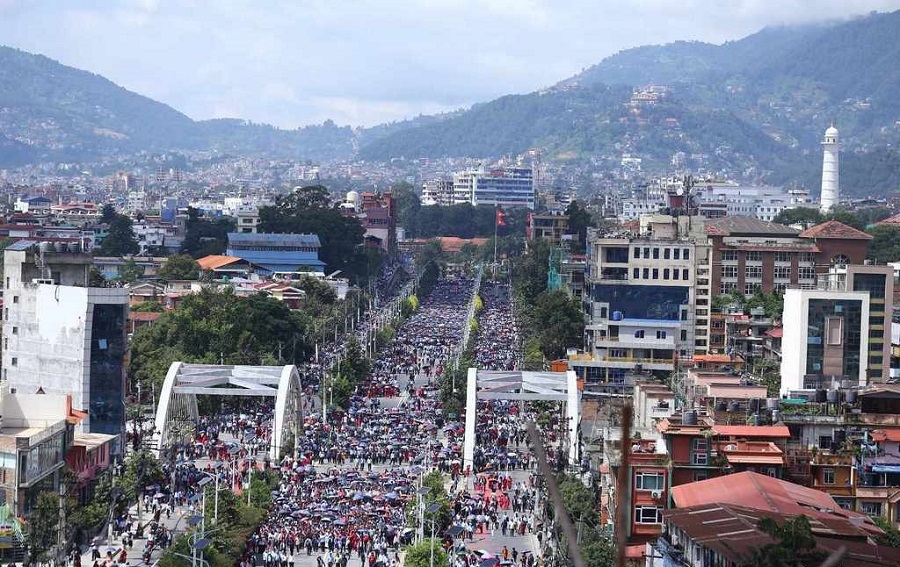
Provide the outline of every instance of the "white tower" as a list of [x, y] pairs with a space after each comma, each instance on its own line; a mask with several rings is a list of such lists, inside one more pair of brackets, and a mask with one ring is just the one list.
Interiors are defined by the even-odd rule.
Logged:
[[827, 213], [839, 202], [840, 196], [839, 171], [839, 144], [838, 131], [833, 124], [826, 130], [822, 144], [823, 148], [823, 160], [820, 205], [821, 212]]

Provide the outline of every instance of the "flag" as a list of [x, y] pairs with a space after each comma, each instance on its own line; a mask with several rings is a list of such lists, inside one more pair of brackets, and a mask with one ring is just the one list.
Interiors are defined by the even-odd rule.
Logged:
[[497, 209], [496, 214], [496, 226], [500, 227], [505, 226], [506, 226], [505, 219], [505, 214], [501, 209]]

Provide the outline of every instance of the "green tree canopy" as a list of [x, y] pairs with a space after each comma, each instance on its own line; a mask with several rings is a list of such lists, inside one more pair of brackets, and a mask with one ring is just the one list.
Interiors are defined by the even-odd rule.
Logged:
[[543, 292], [536, 298], [533, 316], [533, 323], [539, 331], [539, 336], [543, 352], [548, 359], [556, 359], [565, 357], [567, 348], [579, 348], [583, 345], [584, 317], [578, 302], [562, 290]]
[[220, 291], [206, 288], [199, 293], [185, 296], [177, 309], [163, 313], [154, 325], [139, 328], [132, 339], [129, 372], [133, 379], [148, 384], [153, 380], [160, 386], [168, 367], [175, 361], [215, 364], [296, 364], [304, 360], [311, 350], [312, 333], [308, 333], [308, 321], [299, 313], [292, 312], [284, 303], [262, 294], [238, 298], [231, 289]]
[[129, 259], [123, 264], [119, 270], [119, 280], [126, 283], [133, 283], [142, 277], [145, 271], [143, 267], [138, 265], [133, 259]]
[[169, 257], [160, 269], [158, 273], [159, 278], [167, 281], [176, 280], [197, 280], [200, 276], [200, 267], [196, 261], [188, 254], [181, 254]]
[[196, 258], [203, 257], [209, 255], [223, 254], [227, 245], [227, 234], [235, 230], [235, 220], [229, 217], [214, 219], [203, 218], [199, 210], [189, 206], [185, 236], [181, 248], [182, 252]]
[[119, 214], [111, 221], [107, 235], [104, 237], [100, 247], [100, 255], [105, 256], [123, 256], [137, 254], [140, 248], [134, 233], [131, 219], [125, 215]]
[[868, 258], [878, 263], [882, 263], [895, 262], [900, 260], [900, 226], [888, 225], [874, 226], [869, 232], [874, 238], [869, 242], [868, 253]]
[[764, 546], [755, 553], [752, 564], [770, 567], [810, 567], [818, 565], [825, 558], [825, 554], [816, 550], [816, 541], [809, 520], [804, 516], [798, 516], [779, 524], [771, 518], [762, 518], [758, 524], [758, 528], [775, 539], [775, 543]]
[[577, 200], [573, 200], [566, 209], [565, 213], [568, 217], [569, 232], [577, 237], [577, 241], [572, 241], [572, 246], [577, 250], [583, 249], [587, 236], [587, 228], [595, 226], [590, 212]]
[[101, 212], [101, 216], [98, 222], [105, 224], [109, 224], [116, 218], [117, 214], [115, 207], [111, 204], [108, 203], [102, 206]]

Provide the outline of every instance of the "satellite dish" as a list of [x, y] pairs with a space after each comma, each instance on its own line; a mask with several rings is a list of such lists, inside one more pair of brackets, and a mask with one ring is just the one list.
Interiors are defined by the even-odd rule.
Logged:
[[682, 187], [678, 187], [676, 190], [676, 195], [681, 196], [684, 194], [684, 188]]

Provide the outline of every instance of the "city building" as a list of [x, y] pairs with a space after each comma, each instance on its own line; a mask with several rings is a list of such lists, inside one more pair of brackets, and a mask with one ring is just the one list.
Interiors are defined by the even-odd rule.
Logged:
[[13, 391], [25, 394], [39, 392], [71, 396], [73, 405], [88, 412], [79, 425], [79, 431], [121, 436], [124, 431], [125, 418], [124, 403], [125, 380], [126, 322], [129, 298], [126, 288], [88, 288], [92, 257], [79, 251], [59, 250], [49, 242], [19, 241], [8, 247], [4, 255], [4, 290], [2, 380]]
[[424, 182], [420, 199], [422, 206], [448, 206], [454, 204], [453, 180], [432, 179]]
[[523, 208], [534, 209], [535, 195], [531, 168], [510, 167], [487, 170], [484, 167], [454, 174], [453, 179], [453, 204], [469, 203], [474, 206], [481, 205], [499, 206], [505, 208]]
[[782, 394], [787, 395], [793, 390], [833, 388], [832, 384], [849, 380], [855, 387], [887, 382], [890, 377], [891, 346], [889, 337], [893, 300], [893, 269], [889, 266], [861, 265], [834, 266], [830, 273], [820, 277], [815, 289], [788, 289], [784, 298], [782, 350], [796, 354], [781, 359]]
[[840, 178], [839, 155], [840, 151], [839, 140], [839, 134], [833, 123], [825, 132], [822, 143], [823, 149], [823, 159], [820, 204], [820, 210], [824, 213], [830, 212], [832, 208], [840, 202]]
[[532, 214], [528, 213], [526, 220], [526, 239], [531, 239], [548, 241], [551, 245], [558, 246], [564, 241], [571, 241], [573, 237], [569, 232], [568, 216], [564, 214], [557, 214], [553, 213], [543, 214]]
[[708, 298], [708, 289], [697, 280], [696, 264], [708, 261], [703, 219], [698, 217], [658, 215], [642, 217], [640, 231], [636, 234], [589, 232], [585, 274], [583, 304], [586, 315], [585, 354], [572, 363], [577, 375], [589, 380], [622, 381], [627, 370], [638, 370], [666, 376], [674, 370], [678, 359], [693, 359], [695, 339], [694, 325], [701, 288]]
[[313, 234], [294, 234], [228, 233], [227, 256], [238, 258], [253, 265], [255, 272], [266, 277], [294, 277], [310, 272], [324, 272], [325, 264], [317, 257], [321, 246], [318, 236]]
[[253, 203], [243, 202], [236, 207], [234, 212], [234, 216], [236, 220], [237, 232], [247, 234], [256, 234], [258, 230], [260, 219], [258, 206]]

